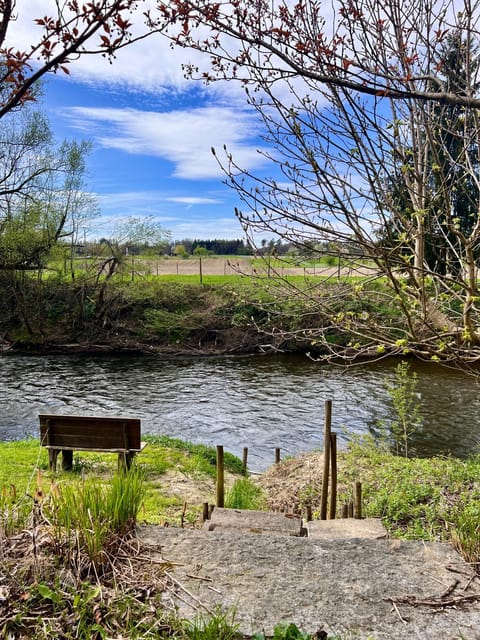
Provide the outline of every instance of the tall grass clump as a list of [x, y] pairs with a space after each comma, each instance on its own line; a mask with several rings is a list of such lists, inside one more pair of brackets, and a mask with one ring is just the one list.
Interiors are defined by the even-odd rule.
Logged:
[[107, 483], [100, 483], [94, 479], [87, 479], [77, 485], [53, 486], [46, 509], [54, 531], [54, 540], [58, 550], [74, 564], [81, 575], [85, 570], [88, 574], [91, 568], [99, 572], [118, 545], [119, 539], [134, 527], [144, 495], [143, 475], [136, 468], [125, 472], [118, 473]]
[[453, 545], [470, 565], [471, 564], [477, 573], [480, 573], [480, 505], [478, 493], [476, 496], [463, 496], [463, 498], [451, 514], [451, 524], [453, 527], [451, 538]]
[[235, 480], [232, 486], [227, 492], [225, 500], [225, 506], [228, 508], [254, 510], [260, 510], [265, 508], [265, 498], [262, 489], [249, 478], [240, 478]]
[[33, 502], [27, 495], [20, 499], [18, 498], [16, 486], [12, 484], [9, 486], [0, 487], [0, 539], [3, 537], [8, 537], [25, 528], [32, 511]]
[[214, 612], [207, 617], [201, 616], [197, 616], [193, 623], [188, 621], [185, 622], [184, 635], [185, 640], [239, 640], [244, 636], [238, 632], [238, 625], [235, 621], [236, 610], [223, 611], [218, 607]]

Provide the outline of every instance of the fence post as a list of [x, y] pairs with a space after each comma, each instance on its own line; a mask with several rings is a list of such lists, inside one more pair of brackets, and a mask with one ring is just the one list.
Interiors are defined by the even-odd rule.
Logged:
[[224, 455], [223, 446], [219, 445], [218, 444], [217, 448], [217, 478], [216, 483], [217, 503], [216, 507], [224, 507]]
[[247, 474], [248, 464], [248, 447], [244, 447], [243, 450], [242, 466], [244, 474], [246, 475]]
[[354, 518], [358, 519], [362, 519], [362, 486], [361, 482], [357, 481], [355, 483], [354, 506]]
[[331, 491], [330, 502], [329, 519], [335, 519], [336, 515], [337, 482], [337, 434], [332, 431], [330, 440], [331, 454]]
[[323, 472], [322, 485], [320, 519], [322, 520], [326, 520], [327, 514], [328, 490], [329, 479], [330, 459], [331, 429], [332, 400], [326, 400], [325, 405], [324, 434], [324, 449]]

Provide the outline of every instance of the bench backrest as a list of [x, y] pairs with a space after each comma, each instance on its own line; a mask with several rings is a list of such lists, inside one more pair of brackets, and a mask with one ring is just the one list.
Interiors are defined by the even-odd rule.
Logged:
[[127, 451], [141, 450], [141, 420], [134, 418], [115, 418], [111, 417], [75, 416], [47, 415], [39, 415], [41, 444], [48, 447], [71, 449], [81, 449]]

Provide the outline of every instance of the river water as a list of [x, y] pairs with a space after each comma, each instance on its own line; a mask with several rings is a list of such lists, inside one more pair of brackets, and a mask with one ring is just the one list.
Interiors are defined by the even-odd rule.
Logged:
[[[388, 427], [394, 415], [384, 383], [394, 380], [395, 362], [388, 361], [345, 368], [313, 362], [303, 356], [264, 356], [199, 358], [152, 356], [33, 355], [0, 355], [0, 440], [11, 440], [38, 435], [38, 413], [130, 416], [142, 418], [142, 433], [170, 435], [195, 442], [214, 445], [221, 444], [228, 450], [241, 456], [243, 447], [249, 447], [249, 466], [256, 470], [263, 470], [274, 460], [274, 448], [281, 447], [282, 456], [321, 447], [325, 400], [333, 401], [332, 427], [337, 433], [341, 447], [355, 434], [364, 434], [380, 422]], [[417, 390], [422, 406], [423, 427], [415, 434], [412, 443], [418, 455], [451, 454], [463, 457], [479, 450], [480, 387], [471, 376], [430, 365], [411, 363], [419, 378]]]

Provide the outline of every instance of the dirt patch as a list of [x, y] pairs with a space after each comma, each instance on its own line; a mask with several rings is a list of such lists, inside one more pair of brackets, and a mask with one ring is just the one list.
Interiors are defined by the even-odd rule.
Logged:
[[263, 474], [256, 477], [255, 481], [265, 491], [268, 508], [273, 511], [281, 511], [301, 514], [306, 508], [308, 503], [314, 511], [320, 507], [320, 500], [322, 483], [323, 453], [303, 453], [272, 466]]
[[197, 476], [190, 474], [188, 475], [178, 470], [168, 470], [160, 476], [158, 483], [160, 490], [168, 497], [176, 497], [190, 505], [201, 505], [203, 502], [210, 501], [215, 494], [215, 484], [214, 480], [205, 476]]
[[[205, 502], [214, 503], [216, 496], [216, 487], [214, 479], [204, 475], [190, 472], [187, 474], [177, 469], [169, 469], [159, 477], [158, 484], [164, 494], [169, 497], [176, 497], [190, 505], [201, 505]], [[226, 472], [225, 475], [225, 488], [227, 492], [237, 476]]]
[[354, 267], [341, 267], [339, 272], [338, 267], [325, 266], [299, 267], [285, 265], [269, 268], [267, 262], [263, 263], [258, 260], [253, 266], [251, 258], [233, 256], [229, 259], [225, 258], [196, 258], [180, 259], [172, 258], [157, 260], [139, 260], [136, 264], [135, 268], [138, 273], [148, 273], [152, 275], [206, 275], [218, 276], [223, 275], [243, 275], [254, 276], [277, 275], [281, 277], [291, 275], [300, 276], [350, 276], [354, 275], [361, 276], [374, 274], [375, 270], [366, 266]]

